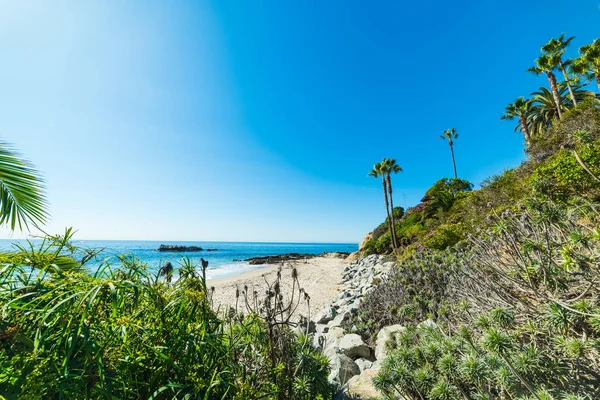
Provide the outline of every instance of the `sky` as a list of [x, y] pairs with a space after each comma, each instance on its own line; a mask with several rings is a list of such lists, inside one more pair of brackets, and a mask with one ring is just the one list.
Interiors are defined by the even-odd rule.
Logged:
[[[386, 217], [380, 182], [367, 176], [374, 163], [385, 157], [396, 159], [404, 171], [393, 178], [396, 205], [413, 207], [436, 180], [453, 175], [450, 150], [438, 135], [454, 126], [460, 135], [455, 147], [458, 176], [478, 184], [487, 177], [517, 166], [525, 159], [522, 136], [513, 132], [514, 123], [499, 120], [507, 103], [548, 83], [544, 78], [525, 73], [546, 41], [564, 32], [576, 38], [567, 56], [576, 56], [577, 48], [600, 36], [600, 0], [577, 0], [566, 5], [559, 0], [452, 1], [255, 1], [233, 0], [205, 1], [0, 1], [0, 139], [15, 146], [44, 176], [51, 217], [43, 230], [55, 234], [73, 226], [79, 239], [104, 239], [319, 242], [357, 242]], [[28, 234], [1, 229], [0, 238], [19, 238]]]

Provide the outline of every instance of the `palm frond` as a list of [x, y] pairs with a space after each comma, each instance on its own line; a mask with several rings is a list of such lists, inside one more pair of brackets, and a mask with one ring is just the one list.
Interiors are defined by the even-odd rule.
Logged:
[[45, 222], [48, 216], [47, 207], [47, 202], [44, 190], [43, 182], [38, 171], [29, 163], [21, 159], [19, 155], [7, 144], [0, 141], [0, 224], [8, 224], [13, 231], [17, 226], [21, 230], [30, 223], [36, 224]]

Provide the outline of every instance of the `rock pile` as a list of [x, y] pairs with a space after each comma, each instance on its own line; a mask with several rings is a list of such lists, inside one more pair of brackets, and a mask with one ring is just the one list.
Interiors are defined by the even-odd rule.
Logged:
[[405, 328], [399, 325], [394, 325], [383, 328], [378, 334], [375, 349], [371, 348], [365, 344], [360, 336], [354, 333], [354, 328], [347, 332], [342, 326], [347, 321], [356, 314], [364, 296], [372, 290], [378, 279], [385, 278], [395, 263], [385, 261], [385, 256], [371, 255], [351, 263], [345, 268], [343, 277], [344, 283], [341, 293], [336, 299], [315, 316], [313, 320], [315, 324], [314, 345], [321, 348], [330, 361], [331, 372], [329, 378], [330, 382], [336, 385], [340, 389], [335, 399], [352, 398], [369, 399], [379, 396], [371, 381], [379, 371], [380, 362], [386, 357], [390, 349], [395, 347], [396, 336]]

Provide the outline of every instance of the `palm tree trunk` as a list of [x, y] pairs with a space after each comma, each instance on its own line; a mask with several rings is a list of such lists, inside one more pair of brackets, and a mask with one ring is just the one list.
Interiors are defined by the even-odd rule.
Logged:
[[559, 64], [569, 91], [574, 106], [577, 106], [577, 101], [569, 79], [570, 79], [562, 61], [563, 60], [559, 60]]
[[561, 106], [560, 95], [559, 97], [558, 87], [555, 75], [552, 71], [548, 71], [547, 74], [551, 89], [557, 108], [557, 113], [560, 120], [562, 117]]
[[386, 180], [384, 175], [382, 175], [382, 183], [384, 195], [386, 211], [388, 223], [388, 226], [390, 230], [390, 235], [392, 239], [392, 247], [394, 251], [395, 253], [396, 251], [395, 244], [392, 235], [392, 228], [390, 215], [389, 206], [389, 202], [388, 197]]
[[452, 159], [453, 164], [454, 172], [455, 179], [457, 179], [457, 173], [455, 159], [453, 148], [453, 142], [454, 141], [450, 140], [449, 143], [451, 151]]
[[595, 77], [597, 85], [600, 91], [600, 70], [597, 71], [595, 71]]
[[396, 236], [395, 228], [394, 215], [394, 210], [391, 179], [389, 172], [386, 176], [387, 185], [389, 194], [390, 205], [391, 211], [390, 217], [391, 223], [391, 234], [393, 245], [393, 247], [396, 253], [397, 253], [398, 248], [398, 244]]
[[520, 115], [520, 122], [522, 131], [523, 131], [527, 147], [531, 146], [530, 145], [530, 133], [529, 128], [527, 125], [527, 121], [525, 116], [524, 115]]

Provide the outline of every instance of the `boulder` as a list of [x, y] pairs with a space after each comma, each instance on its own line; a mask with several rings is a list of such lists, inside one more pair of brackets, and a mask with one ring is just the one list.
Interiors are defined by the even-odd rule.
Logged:
[[404, 331], [404, 327], [400, 325], [393, 325], [382, 328], [379, 332], [376, 341], [375, 353], [375, 357], [379, 362], [385, 358], [390, 351], [390, 347], [394, 348], [396, 344], [397, 337], [400, 333]]
[[330, 374], [328, 378], [329, 382], [339, 387], [343, 386], [347, 383], [349, 379], [356, 375], [360, 375], [360, 370], [358, 366], [352, 359], [345, 355], [340, 353], [334, 353], [330, 359], [330, 366], [331, 370]]
[[328, 331], [325, 335], [325, 339], [324, 348], [337, 347], [338, 347], [341, 340], [345, 333], [344, 329], [340, 327], [330, 327]]
[[316, 315], [314, 319], [317, 324], [325, 324], [330, 321], [333, 320], [336, 315], [336, 310], [331, 306], [326, 307], [326, 308]]
[[338, 315], [331, 321], [327, 324], [331, 327], [340, 327], [344, 322], [348, 321], [351, 317], [351, 313], [345, 310], [342, 311], [340, 308]]
[[316, 333], [319, 334], [323, 334], [328, 333], [330, 327], [324, 324], [317, 324], [316, 327]]
[[361, 371], [361, 373], [366, 370], [371, 368], [373, 366], [373, 362], [368, 360], [364, 358], [360, 358], [356, 360], [355, 361], [355, 362], [359, 367]]
[[374, 388], [373, 379], [378, 373], [380, 369], [368, 369], [363, 371], [360, 375], [356, 375], [348, 380], [344, 393], [351, 399], [376, 399], [381, 394]]
[[348, 334], [343, 337], [339, 343], [339, 347], [340, 351], [349, 357], [353, 359], [361, 358], [365, 358], [370, 356], [370, 351], [369, 347], [365, 344], [360, 336], [356, 334]]

